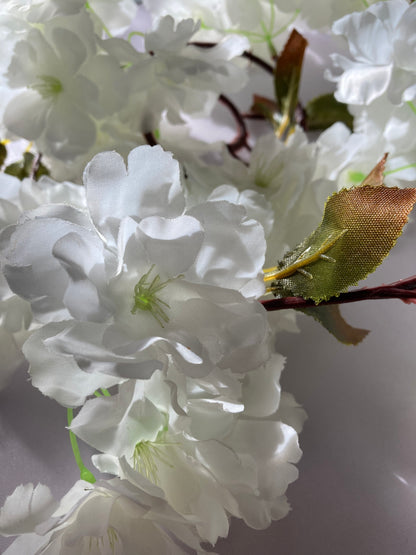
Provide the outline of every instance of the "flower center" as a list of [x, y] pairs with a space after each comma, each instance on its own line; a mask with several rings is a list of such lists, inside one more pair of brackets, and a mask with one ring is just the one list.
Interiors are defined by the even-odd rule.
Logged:
[[63, 89], [62, 83], [56, 78], [52, 76], [46, 75], [39, 75], [38, 78], [39, 80], [30, 87], [34, 89], [45, 99], [57, 97], [61, 93]]
[[172, 466], [166, 456], [163, 452], [161, 446], [168, 445], [164, 440], [164, 436], [163, 432], [158, 434], [158, 436], [155, 441], [141, 441], [136, 444], [133, 455], [133, 465], [136, 471], [138, 471], [151, 481], [156, 484], [158, 483], [158, 461], [172, 467]]
[[92, 551], [93, 547], [97, 548], [101, 552], [107, 552], [106, 549], [110, 548], [112, 553], [115, 553], [115, 549], [120, 540], [118, 532], [110, 525], [107, 530], [107, 536], [95, 537], [90, 537], [89, 542], [89, 550]]
[[158, 273], [152, 280], [149, 276], [153, 270], [154, 266], [153, 264], [150, 269], [143, 275], [134, 287], [134, 303], [130, 313], [135, 314], [140, 310], [150, 312], [160, 325], [164, 328], [164, 323], [169, 323], [169, 318], [166, 312], [166, 308], [170, 308], [169, 304], [162, 300], [158, 295], [161, 290], [165, 288], [167, 284], [177, 278], [172, 278], [162, 282]]

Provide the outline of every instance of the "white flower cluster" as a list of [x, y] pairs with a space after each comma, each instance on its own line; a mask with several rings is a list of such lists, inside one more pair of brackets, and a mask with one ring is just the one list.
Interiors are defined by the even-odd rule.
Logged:
[[[389, 162], [387, 168], [387, 183], [399, 184], [401, 180], [412, 183], [416, 178], [416, 143], [414, 131], [416, 112], [416, 42], [415, 37], [416, 5], [405, 0], [389, 0], [374, 4], [365, 11], [347, 15], [333, 24], [332, 32], [336, 35], [345, 37], [348, 52], [332, 54], [333, 68], [327, 70], [326, 76], [337, 85], [335, 96], [338, 100], [347, 104], [354, 117], [354, 132], [350, 137], [346, 129], [332, 129], [327, 131], [327, 136], [322, 138], [323, 154], [326, 159], [329, 149], [334, 149], [334, 141], [343, 152], [341, 159], [336, 159], [336, 171], [344, 170], [341, 183], [360, 181], [361, 175], [368, 173], [372, 166], [372, 160], [383, 152], [389, 152]], [[328, 162], [324, 162], [323, 173], [328, 171]], [[330, 171], [335, 169], [330, 161]]]
[[[187, 1], [146, 0], [139, 6], [132, 0], [30, 0], [6, 0], [0, 6], [0, 34], [5, 45], [0, 70], [2, 148], [12, 151], [10, 142], [26, 140], [38, 154], [29, 169], [6, 159], [0, 178], [0, 351], [3, 357], [0, 387], [5, 387], [12, 373], [27, 359], [32, 385], [77, 415], [68, 422], [71, 433], [98, 451], [91, 460], [98, 471], [114, 478], [77, 482], [58, 504], [46, 486], [19, 485], [0, 511], [0, 535], [18, 537], [5, 554], [165, 554], [202, 553], [228, 534], [230, 517], [242, 518], [247, 525], [260, 530], [289, 512], [285, 489], [297, 478], [298, 436], [306, 416], [291, 395], [281, 391], [280, 378], [285, 359], [275, 351], [275, 332], [280, 328], [295, 329], [293, 317], [285, 316], [271, 323], [260, 299], [266, 292], [263, 269], [304, 238], [320, 220], [326, 195], [347, 182], [360, 181], [386, 150], [391, 154], [386, 174], [400, 184], [416, 177], [416, 39], [416, 3], [399, 0], [377, 2], [321, 0]], [[256, 74], [244, 53], [257, 57], [268, 47], [282, 48], [297, 21], [304, 32], [332, 34], [338, 49], [327, 77], [336, 84], [335, 98], [347, 105], [354, 118], [353, 131], [338, 121], [312, 142], [297, 124], [285, 138], [256, 129], [243, 145], [251, 155], [238, 159], [235, 145], [198, 139], [197, 120], [222, 117], [217, 104], [227, 104], [242, 127], [242, 117], [226, 95], [240, 93]], [[52, 177], [35, 175], [44, 162]]]

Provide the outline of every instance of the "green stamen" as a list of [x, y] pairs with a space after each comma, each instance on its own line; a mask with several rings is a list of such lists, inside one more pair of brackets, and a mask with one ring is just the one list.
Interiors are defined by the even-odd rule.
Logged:
[[149, 480], [156, 484], [159, 482], [158, 477], [158, 469], [157, 460], [165, 464], [171, 468], [173, 467], [162, 450], [160, 446], [169, 445], [168, 443], [164, 441], [164, 433], [163, 431], [158, 434], [158, 436], [155, 441], [141, 441], [136, 444], [133, 455], [133, 465], [136, 471], [140, 472], [142, 474]]
[[[111, 525], [107, 530], [107, 534], [108, 544], [110, 547], [113, 554], [115, 551], [116, 544], [120, 541], [118, 532]], [[95, 537], [90, 536], [89, 541], [89, 550], [92, 551], [93, 547], [98, 549], [101, 554], [101, 549], [105, 550], [106, 545], [105, 536]]]
[[[79, 449], [77, 439], [74, 433], [70, 429], [69, 431], [71, 446], [73, 451], [74, 457], [80, 471], [80, 477], [81, 479], [94, 484], [96, 480], [93, 474], [87, 469], [83, 463]], [[68, 426], [70, 426], [73, 419], [73, 409], [69, 408], [67, 410], [67, 418]]]
[[162, 300], [157, 295], [161, 290], [165, 288], [167, 284], [177, 278], [169, 279], [162, 283], [158, 274], [150, 281], [149, 277], [155, 265], [152, 265], [148, 272], [143, 275], [135, 286], [134, 289], [134, 302], [131, 313], [135, 314], [140, 310], [146, 311], [150, 312], [160, 325], [164, 328], [164, 323], [169, 323], [169, 318], [164, 308], [170, 308], [169, 304]]
[[30, 86], [35, 90], [45, 99], [57, 97], [61, 93], [63, 89], [62, 83], [55, 77], [47, 75], [39, 75], [38, 77], [39, 81]]

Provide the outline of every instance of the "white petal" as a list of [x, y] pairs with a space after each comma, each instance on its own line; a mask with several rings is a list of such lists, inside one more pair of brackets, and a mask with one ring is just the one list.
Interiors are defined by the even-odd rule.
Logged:
[[[188, 213], [201, 221], [205, 234], [205, 239], [194, 266], [186, 275], [188, 279], [229, 288], [239, 289], [252, 279], [259, 278], [264, 264], [266, 245], [263, 227], [256, 221], [247, 219], [245, 209], [225, 201], [219, 201], [202, 204], [191, 209]], [[259, 294], [263, 294], [264, 288], [261, 275], [259, 282]]]
[[73, 103], [65, 99], [59, 100], [52, 107], [47, 117], [45, 133], [45, 140], [51, 150], [52, 154], [61, 160], [69, 160], [81, 154], [85, 154], [94, 143], [96, 136], [96, 127], [91, 118], [86, 111], [80, 109]]
[[51, 516], [57, 506], [48, 487], [39, 483], [34, 489], [33, 483], [28, 484], [18, 486], [13, 493], [6, 500], [0, 512], [0, 533], [6, 536], [26, 533], [34, 531], [36, 526]]
[[54, 257], [59, 260], [67, 272], [70, 281], [63, 300], [69, 311], [77, 320], [104, 321], [109, 315], [108, 309], [103, 305], [100, 294], [106, 283], [104, 260], [103, 243], [97, 236], [80, 229], [79, 233], [69, 233], [56, 242], [52, 251]]
[[183, 211], [184, 201], [180, 183], [179, 166], [170, 153], [164, 152], [159, 146], [151, 147], [146, 145], [135, 149], [128, 156], [128, 172], [122, 159], [117, 153], [103, 153], [96, 156], [87, 166], [84, 173], [84, 181], [87, 192], [87, 200], [94, 223], [106, 237], [112, 237], [114, 242], [120, 220], [127, 216], [133, 216], [140, 219], [148, 216], [157, 215], [168, 217], [175, 217]]
[[199, 251], [203, 241], [204, 235], [202, 227], [198, 220], [189, 216], [181, 216], [174, 219], [170, 219], [155, 216], [146, 218], [139, 223], [138, 228], [143, 231], [139, 239], [147, 251], [149, 259], [156, 264], [157, 268], [165, 272], [170, 276], [175, 276], [184, 272], [189, 268], [194, 261]]
[[0, 356], [1, 360], [0, 377], [0, 390], [4, 389], [8, 383], [11, 376], [21, 365], [25, 360], [23, 355], [16, 343], [12, 334], [3, 327], [0, 327]]
[[279, 379], [284, 363], [284, 357], [278, 354], [274, 354], [270, 360], [263, 367], [247, 373], [243, 386], [243, 399], [245, 407], [244, 413], [249, 416], [262, 417], [266, 417], [275, 413], [279, 405], [280, 399], [280, 390]]
[[44, 131], [47, 114], [50, 109], [50, 104], [40, 96], [37, 92], [29, 90], [22, 93], [11, 100], [7, 106], [4, 113], [4, 125], [13, 133], [19, 137], [22, 137], [28, 140], [36, 140]]
[[40, 330], [33, 333], [23, 346], [23, 351], [30, 363], [30, 372], [32, 379], [32, 384], [36, 387], [45, 395], [54, 399], [64, 406], [74, 407], [84, 404], [87, 396], [91, 395], [99, 388], [107, 388], [121, 382], [121, 378], [109, 376], [103, 373], [90, 373], [82, 371], [72, 355], [63, 356], [50, 350], [46, 344], [47, 340], [65, 329], [66, 323], [46, 325]]
[[87, 402], [72, 422], [71, 430], [84, 441], [95, 448], [108, 454], [131, 459], [136, 444], [141, 441], [154, 441], [159, 431], [163, 428], [165, 421], [164, 415], [147, 399], [143, 395], [141, 385], [129, 383], [120, 387], [119, 395], [94, 399]]
[[370, 66], [363, 64], [356, 64], [352, 69], [344, 72], [339, 79], [338, 86], [335, 96], [338, 101], [353, 104], [365, 104], [367, 105], [380, 96], [386, 91], [389, 84], [393, 68], [392, 65], [384, 66]]

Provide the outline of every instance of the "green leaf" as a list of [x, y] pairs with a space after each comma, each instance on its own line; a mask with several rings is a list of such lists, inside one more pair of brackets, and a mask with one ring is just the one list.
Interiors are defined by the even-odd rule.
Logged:
[[17, 162], [11, 164], [5, 168], [4, 173], [14, 176], [21, 180], [22, 180], [28, 177], [32, 177], [36, 180], [40, 178], [43, 175], [50, 175], [49, 170], [41, 163], [39, 155], [37, 158], [32, 152], [24, 152], [23, 159]]
[[7, 157], [7, 150], [6, 145], [2, 142], [0, 142], [0, 167], [2, 167]]
[[364, 180], [362, 185], [335, 193], [327, 200], [322, 221], [316, 230], [294, 249], [286, 254], [276, 267], [265, 271], [265, 282], [272, 282], [269, 290], [277, 296], [300, 296], [318, 303], [338, 295], [376, 269], [388, 254], [400, 235], [416, 199], [416, 188], [403, 189], [386, 187], [381, 184], [385, 161], [385, 156]]
[[305, 108], [307, 117], [307, 126], [308, 130], [323, 130], [337, 122], [341, 122], [343, 123], [352, 130], [353, 126], [353, 116], [348, 112], [347, 105], [339, 102], [335, 99], [333, 94], [329, 93], [318, 97], [308, 102]]
[[274, 130], [277, 131], [280, 125], [281, 117], [276, 102], [268, 98], [255, 94], [253, 97], [253, 103], [250, 109], [250, 113], [264, 117], [267, 120], [272, 123]]
[[274, 73], [274, 82], [276, 101], [282, 118], [278, 133], [279, 137], [284, 137], [289, 132], [295, 121], [295, 112], [298, 101], [298, 93], [302, 67], [304, 54], [306, 47], [308, 43], [304, 37], [294, 29], [291, 34], [282, 52], [278, 58]]
[[346, 322], [342, 316], [338, 305], [321, 305], [323, 306], [311, 307], [299, 311], [311, 316], [322, 325], [339, 341], [345, 344], [352, 345], [356, 345], [362, 341], [366, 337], [369, 332], [369, 330], [362, 329], [351, 326]]

